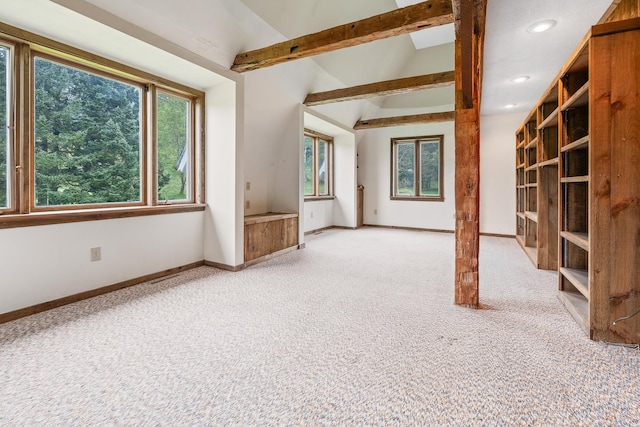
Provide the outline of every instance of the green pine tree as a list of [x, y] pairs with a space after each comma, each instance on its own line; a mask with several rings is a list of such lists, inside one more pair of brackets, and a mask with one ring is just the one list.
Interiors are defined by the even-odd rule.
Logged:
[[140, 201], [140, 132], [141, 90], [137, 87], [38, 58], [35, 63], [35, 201], [38, 206]]

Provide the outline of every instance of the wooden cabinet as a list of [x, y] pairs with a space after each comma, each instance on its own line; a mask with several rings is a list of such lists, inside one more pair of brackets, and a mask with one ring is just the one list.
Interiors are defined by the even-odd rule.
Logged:
[[[640, 309], [640, 21], [636, 18], [594, 26], [533, 111], [516, 133], [517, 219], [516, 237], [538, 268], [558, 269], [560, 300], [591, 339], [624, 343], [640, 343], [640, 314], [626, 319]], [[535, 165], [530, 150], [535, 146], [536, 152]], [[532, 122], [536, 129], [535, 140], [531, 131]]]
[[292, 213], [268, 213], [248, 216], [245, 217], [244, 234], [244, 258], [245, 264], [250, 264], [261, 260], [268, 256], [290, 248], [297, 247], [298, 243], [298, 214]]

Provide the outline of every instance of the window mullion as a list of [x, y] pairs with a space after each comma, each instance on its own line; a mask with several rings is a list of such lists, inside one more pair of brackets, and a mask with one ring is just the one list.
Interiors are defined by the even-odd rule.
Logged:
[[14, 194], [15, 208], [18, 213], [26, 214], [30, 212], [33, 205], [34, 188], [32, 175], [34, 158], [33, 124], [31, 119], [33, 115], [33, 104], [34, 94], [32, 88], [32, 61], [30, 47], [24, 43], [16, 46], [14, 88], [15, 86], [14, 103], [15, 107], [14, 118], [14, 150], [13, 157], [15, 173]]
[[155, 84], [148, 84], [145, 96], [147, 103], [146, 111], [148, 112], [146, 121], [144, 121], [147, 134], [144, 145], [148, 154], [146, 157], [146, 169], [143, 162], [143, 184], [146, 180], [146, 185], [142, 185], [146, 190], [146, 199], [148, 204], [155, 205], [159, 204], [158, 195], [158, 134], [157, 121], [158, 117], [157, 110], [157, 92]]

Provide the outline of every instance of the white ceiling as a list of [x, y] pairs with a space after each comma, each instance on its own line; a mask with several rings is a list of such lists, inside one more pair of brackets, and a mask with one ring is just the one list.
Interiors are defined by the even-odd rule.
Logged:
[[[61, 14], [58, 3], [81, 13], [88, 7], [101, 11], [103, 23], [120, 21], [164, 40], [206, 63], [215, 63], [226, 69], [230, 67], [236, 54], [392, 10], [420, 0], [191, 0], [187, 1], [160, 0], [0, 0], [3, 15], [0, 19], [29, 28], [38, 19], [46, 22], [47, 16]], [[488, 0], [485, 45], [482, 114], [497, 114], [529, 111], [590, 27], [596, 23], [610, 4], [610, 0]], [[299, 76], [303, 91], [318, 91], [453, 69], [452, 25], [382, 40], [314, 57], [315, 69], [327, 76]], [[373, 99], [369, 107], [358, 112], [365, 118], [453, 109], [453, 88], [446, 88]], [[544, 19], [554, 19], [558, 24], [546, 33], [530, 34], [525, 30], [529, 25]], [[52, 25], [48, 35], [65, 41], [65, 25]], [[521, 75], [530, 76], [529, 80], [519, 85], [510, 80]], [[516, 104], [515, 108], [506, 111], [505, 104]], [[335, 81], [336, 87], [327, 87], [326, 81]], [[110, 49], [119, 48], [114, 42]], [[287, 65], [277, 65], [285, 70]]]
[[[543, 94], [568, 58], [586, 34], [589, 28], [597, 22], [612, 2], [607, 0], [488, 0], [485, 40], [483, 89], [482, 96], [482, 114], [498, 114], [506, 112], [504, 106], [508, 104], [517, 104], [511, 111], [528, 112]], [[532, 24], [547, 19], [557, 20], [557, 25], [547, 32], [535, 34], [528, 33], [526, 29]], [[528, 81], [516, 85], [510, 80], [519, 76], [530, 76]]]
[[[455, 32], [454, 23], [445, 25], [411, 33], [410, 35], [415, 47], [417, 50], [439, 45], [449, 43], [455, 41]], [[419, 3], [423, 0], [395, 0], [398, 7], [400, 8]]]

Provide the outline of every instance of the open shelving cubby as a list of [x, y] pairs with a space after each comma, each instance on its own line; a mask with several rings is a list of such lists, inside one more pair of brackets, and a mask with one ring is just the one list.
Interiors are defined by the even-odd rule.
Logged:
[[640, 344], [640, 315], [633, 316], [640, 307], [640, 202], [640, 119], [640, 54], [640, 17], [607, 22], [594, 26], [584, 39], [516, 133], [517, 240], [537, 267], [558, 271], [558, 298], [592, 340]]
[[523, 128], [516, 134], [516, 238], [520, 244], [524, 247], [525, 225], [525, 218], [524, 214], [525, 210], [525, 195], [526, 191], [525, 180], [525, 133]]
[[558, 155], [559, 149], [558, 131], [560, 119], [559, 96], [559, 84], [551, 86], [543, 96], [538, 108], [538, 191], [539, 195], [538, 212], [538, 260], [539, 268], [557, 271], [558, 265], [558, 169], [559, 159]]
[[589, 42], [587, 41], [575, 57], [574, 62], [567, 67], [559, 82], [561, 89], [560, 158], [560, 190], [559, 194], [560, 212], [559, 277], [559, 297], [568, 310], [588, 334], [589, 328], [589, 302], [590, 298], [589, 285], [589, 145], [590, 134], [589, 129]]
[[534, 264], [538, 266], [538, 229], [537, 225], [538, 199], [538, 160], [537, 149], [538, 145], [537, 122], [537, 114], [533, 111], [517, 133], [516, 142], [516, 179], [517, 183], [516, 194], [517, 205], [516, 214], [516, 238]]

